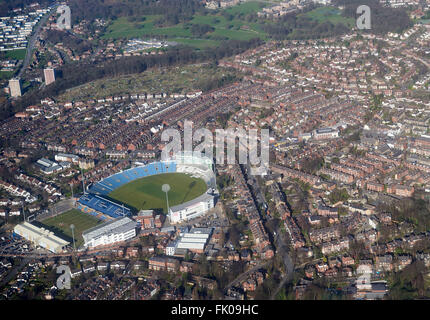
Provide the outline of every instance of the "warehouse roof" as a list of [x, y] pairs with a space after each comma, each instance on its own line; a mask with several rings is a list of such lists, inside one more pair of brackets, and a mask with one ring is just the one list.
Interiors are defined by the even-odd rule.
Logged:
[[22, 223], [15, 226], [14, 231], [18, 234], [22, 234], [31, 235], [32, 240], [40, 242], [42, 239], [42, 242], [48, 243], [54, 246], [64, 247], [69, 244], [69, 242], [57, 236], [51, 231], [44, 228], [40, 228], [26, 221]]

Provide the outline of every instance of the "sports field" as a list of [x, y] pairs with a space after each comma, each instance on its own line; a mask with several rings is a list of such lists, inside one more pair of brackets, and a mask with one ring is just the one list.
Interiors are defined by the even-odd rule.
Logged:
[[[217, 10], [205, 15], [196, 14], [188, 23], [179, 23], [175, 25], [166, 27], [157, 27], [157, 20], [161, 17], [158, 15], [145, 15], [143, 21], [131, 21], [125, 17], [116, 18], [111, 22], [102, 38], [107, 39], [140, 38], [157, 37], [161, 36], [171, 41], [192, 46], [198, 49], [217, 46], [221, 43], [221, 40], [248, 40], [254, 38], [266, 39], [267, 35], [258, 23], [246, 21], [243, 16], [251, 13], [255, 13], [268, 4], [257, 1], [252, 1], [229, 8]], [[191, 24], [209, 25], [214, 28], [214, 32], [209, 32], [202, 36], [193, 35], [190, 29]], [[227, 19], [221, 14], [223, 11], [231, 15], [231, 19]]]
[[6, 59], [23, 60], [25, 59], [26, 53], [26, 49], [16, 49], [18, 50], [14, 50], [2, 52], [2, 54]]
[[192, 177], [183, 173], [167, 173], [147, 177], [133, 181], [111, 192], [108, 196], [113, 199], [124, 203], [139, 210], [144, 209], [163, 209], [163, 212], [167, 213], [166, 197], [164, 192], [161, 189], [163, 184], [169, 184], [171, 188], [168, 194], [169, 202], [169, 206], [177, 205], [191, 200], [203, 194], [207, 189], [206, 183], [201, 179]]
[[51, 218], [46, 219], [42, 223], [46, 228], [55, 232], [55, 234], [66, 240], [71, 242], [71, 245], [73, 245], [72, 240], [72, 233], [70, 227], [71, 224], [74, 224], [75, 228], [74, 230], [76, 247], [77, 248], [83, 244], [82, 232], [88, 229], [93, 227], [102, 222], [94, 217], [75, 209], [71, 210]]

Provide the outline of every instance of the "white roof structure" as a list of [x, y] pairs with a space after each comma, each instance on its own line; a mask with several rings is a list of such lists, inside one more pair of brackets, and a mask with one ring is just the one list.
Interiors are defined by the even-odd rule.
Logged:
[[56, 253], [63, 251], [63, 248], [69, 244], [69, 242], [56, 236], [55, 236], [54, 232], [48, 230], [44, 228], [40, 228], [28, 222], [24, 222], [20, 224], [15, 226], [14, 231], [17, 234], [31, 241], [37, 245]]
[[170, 160], [176, 161], [179, 164], [200, 165], [209, 169], [212, 170], [213, 160], [206, 156], [202, 153], [198, 151], [182, 151], [173, 155]]
[[200, 250], [204, 250], [205, 246], [209, 240], [209, 238], [212, 232], [212, 228], [193, 228], [188, 232], [184, 232], [178, 240], [176, 248], [181, 249]]
[[137, 227], [137, 223], [131, 219], [127, 217], [122, 217], [112, 221], [110, 221], [98, 226], [96, 226], [83, 232], [82, 235], [85, 241], [88, 239], [98, 238], [104, 235], [113, 234], [117, 234], [126, 232]]
[[198, 197], [187, 202], [174, 206], [170, 207], [170, 213], [172, 213], [184, 210], [184, 209], [192, 207], [201, 203], [202, 202], [212, 201], [214, 197], [213, 195], [206, 193], [204, 193]]

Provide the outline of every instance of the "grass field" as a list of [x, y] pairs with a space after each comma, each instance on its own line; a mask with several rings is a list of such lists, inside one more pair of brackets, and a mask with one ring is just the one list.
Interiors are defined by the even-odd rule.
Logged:
[[[194, 36], [186, 25], [182, 23], [173, 26], [165, 27], [155, 27], [156, 21], [161, 17], [157, 15], [146, 15], [144, 21], [130, 21], [124, 17], [116, 19], [109, 25], [106, 32], [103, 36], [104, 39], [137, 38], [157, 36], [167, 37], [168, 40], [192, 46], [199, 49], [216, 46], [219, 45], [221, 40], [247, 40], [258, 37], [262, 39], [266, 39], [267, 35], [257, 23], [249, 23], [240, 18], [235, 18], [229, 21], [223, 16], [216, 12], [215, 13], [206, 15], [195, 15], [189, 24], [207, 24], [213, 27], [215, 30], [206, 34], [201, 38]], [[265, 4], [256, 1], [252, 1], [223, 10], [231, 14], [239, 14], [246, 15], [260, 10]]]
[[5, 58], [8, 59], [20, 60], [24, 60], [26, 55], [26, 50], [24, 49], [17, 49], [19, 50], [5, 51], [4, 54]]
[[203, 194], [207, 189], [206, 183], [202, 179], [194, 178], [182, 173], [166, 173], [147, 177], [133, 181], [111, 192], [108, 196], [113, 199], [124, 203], [138, 210], [145, 209], [162, 209], [167, 214], [166, 198], [165, 193], [161, 190], [162, 184], [169, 184], [171, 188], [168, 194], [170, 206], [177, 205], [191, 200]]
[[[202, 49], [220, 45], [222, 40], [249, 40], [253, 38], [259, 38], [266, 41], [269, 37], [263, 29], [262, 24], [254, 22], [247, 21], [246, 17], [250, 14], [260, 11], [262, 7], [267, 6], [267, 3], [256, 1], [251, 1], [226, 9], [216, 10], [207, 14], [197, 14], [187, 23], [179, 23], [175, 25], [166, 27], [157, 27], [157, 21], [161, 17], [157, 15], [146, 15], [144, 21], [130, 21], [124, 17], [113, 20], [102, 37], [108, 39], [158, 37], [166, 38], [167, 40], [189, 45], [198, 49]], [[341, 23], [349, 27], [353, 27], [355, 23], [355, 19], [343, 17], [341, 9], [333, 6], [326, 6], [317, 8], [308, 12], [298, 15], [309, 18], [319, 23], [330, 22], [335, 25]], [[201, 36], [193, 35], [190, 28], [192, 24], [209, 25], [215, 29]], [[300, 37], [301, 31], [297, 28], [293, 30], [290, 38]]]
[[[146, 20], [143, 22], [131, 22], [124, 18], [115, 19], [112, 24], [108, 27], [107, 31], [103, 36], [104, 39], [135, 38], [164, 36], [169, 40], [190, 45], [200, 49], [207, 47], [215, 46], [219, 43], [220, 39], [228, 39], [247, 40], [258, 37], [264, 39], [268, 36], [261, 30], [257, 24], [251, 23], [246, 23], [240, 20], [236, 19], [228, 21], [222, 16], [209, 15], [207, 16], [196, 15], [190, 22], [192, 24], [207, 24], [212, 26], [215, 30], [207, 34], [204, 38], [200, 38], [193, 36], [189, 30], [183, 24], [179, 24], [169, 27], [156, 27], [153, 22], [158, 16], [145, 16]], [[185, 39], [190, 41], [184, 41]]]
[[322, 22], [328, 21], [334, 24], [343, 23], [347, 26], [351, 26], [351, 28], [354, 24], [355, 20], [351, 18], [347, 18], [341, 15], [341, 10], [335, 7], [321, 7], [313, 10], [304, 14], [308, 17], [321, 23]]
[[[264, 30], [264, 23], [259, 22], [249, 22], [256, 20], [248, 19], [250, 15], [259, 12], [262, 8], [274, 4], [264, 1], [249, 1], [232, 7], [223, 9], [212, 10], [206, 13], [195, 14], [192, 19], [185, 23], [179, 23], [175, 25], [160, 27], [158, 23], [162, 20], [160, 15], [146, 15], [139, 19], [131, 19], [123, 17], [112, 20], [102, 38], [107, 39], [123, 39], [156, 37], [191, 46], [197, 49], [201, 49], [219, 46], [223, 40], [249, 40], [253, 38], [259, 38], [262, 40], [269, 40], [269, 35]], [[304, 17], [309, 18], [319, 23], [329, 22], [335, 25], [341, 23], [348, 27], [353, 27], [355, 24], [355, 20], [351, 18], [347, 18], [342, 15], [342, 10], [333, 6], [324, 6], [298, 15]], [[209, 25], [215, 29], [203, 35], [193, 34], [191, 27], [192, 24]], [[303, 32], [308, 33], [313, 30], [302, 30], [298, 25], [290, 34], [289, 38], [293, 39], [303, 37]], [[274, 23], [270, 19], [265, 22]]]
[[12, 77], [14, 73], [13, 71], [0, 71], [0, 80], [7, 79], [13, 78]]
[[82, 236], [82, 232], [93, 227], [103, 222], [94, 217], [75, 209], [71, 210], [51, 218], [46, 219], [42, 223], [44, 227], [55, 232], [59, 236], [70, 242], [73, 246], [72, 239], [72, 233], [70, 227], [71, 224], [74, 224], [75, 228], [74, 232], [76, 245], [77, 248], [84, 243]]

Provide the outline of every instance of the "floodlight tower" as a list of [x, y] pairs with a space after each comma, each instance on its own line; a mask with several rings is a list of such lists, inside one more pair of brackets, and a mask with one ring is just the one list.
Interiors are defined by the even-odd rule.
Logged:
[[163, 184], [162, 187], [162, 191], [166, 193], [167, 210], [167, 214], [169, 214], [169, 208], [168, 195], [168, 191], [170, 191], [170, 185], [168, 184]]
[[25, 215], [24, 202], [25, 201], [22, 201], [22, 210], [24, 222], [25, 222], [25, 217], [26, 219]]
[[82, 184], [83, 190], [83, 194], [85, 195], [86, 194], [85, 189], [85, 184], [83, 172], [81, 167]]
[[74, 224], [71, 224], [70, 227], [72, 232], [73, 244], [74, 251], [76, 250], [75, 245], [74, 230], [75, 227]]

